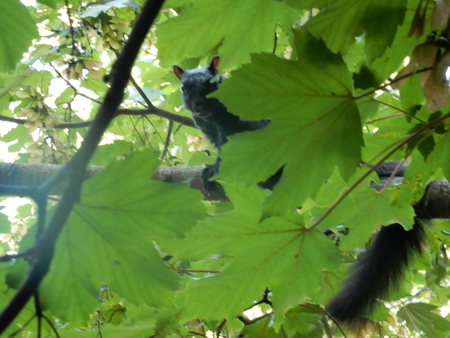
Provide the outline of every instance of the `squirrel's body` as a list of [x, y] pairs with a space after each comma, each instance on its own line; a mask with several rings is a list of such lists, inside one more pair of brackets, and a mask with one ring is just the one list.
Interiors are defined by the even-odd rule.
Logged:
[[[183, 102], [186, 108], [191, 111], [195, 124], [215, 147], [220, 152], [222, 145], [227, 141], [227, 137], [236, 133], [261, 129], [268, 125], [269, 120], [253, 121], [246, 121], [242, 120], [237, 116], [229, 112], [225, 106], [216, 98], [206, 98], [207, 95], [217, 90], [222, 78], [218, 73], [217, 67], [221, 59], [216, 55], [211, 61], [210, 65], [197, 69], [184, 70], [175, 64], [173, 67], [174, 73], [180, 79], [182, 83], [181, 87], [182, 91]], [[209, 178], [217, 174], [220, 163], [220, 158], [218, 158], [215, 164], [206, 168], [203, 174], [206, 188], [207, 187]]]

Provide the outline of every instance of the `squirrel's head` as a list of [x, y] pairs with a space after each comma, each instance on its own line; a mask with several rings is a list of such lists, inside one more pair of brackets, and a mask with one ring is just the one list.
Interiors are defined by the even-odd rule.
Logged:
[[219, 73], [217, 68], [220, 61], [220, 56], [214, 56], [209, 66], [195, 69], [184, 70], [176, 64], [173, 67], [174, 74], [181, 80], [181, 89], [183, 93], [183, 97], [185, 101], [195, 101], [200, 99], [204, 99], [204, 97], [218, 89], [218, 84], [221, 82], [222, 78]]

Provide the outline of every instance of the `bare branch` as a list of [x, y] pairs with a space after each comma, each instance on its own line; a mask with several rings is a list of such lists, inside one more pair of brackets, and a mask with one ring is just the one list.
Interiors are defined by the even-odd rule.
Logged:
[[[155, 115], [183, 125], [191, 127], [196, 128], [192, 118], [187, 117], [178, 115], [161, 109], [154, 106], [152, 106], [146, 109], [117, 109], [116, 115], [137, 115], [141, 116], [150, 115]], [[88, 127], [92, 124], [92, 120], [88, 121], [70, 122], [64, 122], [57, 125], [53, 128], [60, 129], [69, 129], [84, 128]], [[16, 118], [0, 115], [0, 121], [4, 121], [14, 123], [20, 125], [24, 125], [27, 121], [26, 119], [22, 119]]]
[[[61, 123], [58, 125], [54, 126], [54, 128], [59, 129], [67, 129], [82, 128], [89, 127], [92, 123], [92, 121], [82, 121], [78, 122], [65, 122]], [[20, 125], [24, 125], [27, 121], [26, 119], [22, 119], [10, 117], [2, 115], [0, 115], [0, 121], [4, 121], [14, 123]]]
[[58, 76], [60, 78], [70, 87], [71, 87], [75, 94], [75, 96], [81, 96], [91, 101], [95, 102], [99, 104], [102, 104], [102, 101], [91, 97], [88, 95], [81, 92], [65, 77], [59, 72], [54, 65], [50, 63], [51, 66]]
[[150, 115], [152, 114], [178, 123], [184, 125], [191, 127], [196, 128], [192, 118], [186, 117], [171, 113], [161, 109], [154, 106], [152, 106], [146, 109], [118, 109], [117, 112], [118, 115]]
[[[1, 190], [1, 185], [20, 186], [34, 186], [39, 185], [61, 169], [61, 165], [45, 164], [5, 163], [0, 163], [0, 192]], [[429, 183], [423, 198], [416, 206], [416, 212], [421, 215], [429, 215], [425, 218], [450, 218], [450, 189], [450, 184], [447, 180], [443, 179]], [[206, 200], [221, 201], [228, 200], [223, 191], [211, 192], [207, 194], [204, 192], [201, 174], [204, 168], [190, 167], [174, 167], [160, 166], [151, 178], [155, 180], [174, 183], [190, 182], [190, 186], [195, 189], [202, 191]], [[371, 186], [376, 189], [381, 189], [386, 181], [390, 179], [386, 171], [394, 172], [396, 166], [395, 163], [390, 166], [382, 166], [381, 177], [380, 184]], [[86, 172], [86, 180], [105, 168], [101, 166], [88, 166]], [[61, 194], [61, 187], [52, 190], [52, 194]], [[399, 177], [390, 183], [401, 184], [402, 177]], [[267, 188], [273, 187], [274, 182], [263, 186]]]

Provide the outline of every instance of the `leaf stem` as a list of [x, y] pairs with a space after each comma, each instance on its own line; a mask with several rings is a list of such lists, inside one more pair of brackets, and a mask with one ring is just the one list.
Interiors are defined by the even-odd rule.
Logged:
[[404, 75], [390, 81], [378, 87], [367, 92], [366, 92], [354, 97], [354, 99], [359, 99], [365, 97], [374, 93], [379, 90], [381, 90], [389, 86], [394, 83], [398, 82], [404, 79], [423, 72], [429, 71], [433, 69], [433, 67], [427, 67]]

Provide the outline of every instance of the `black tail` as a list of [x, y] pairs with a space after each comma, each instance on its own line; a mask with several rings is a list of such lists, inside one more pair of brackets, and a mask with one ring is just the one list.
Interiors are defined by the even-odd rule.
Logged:
[[378, 299], [386, 296], [390, 290], [398, 287], [406, 269], [414, 256], [420, 254], [422, 250], [422, 245], [425, 239], [425, 231], [423, 225], [416, 219], [414, 227], [409, 231], [405, 231], [401, 225], [395, 224], [381, 228], [373, 243], [364, 254], [360, 256], [352, 269], [352, 275], [345, 281], [343, 290], [326, 306], [326, 311], [339, 322], [350, 324], [354, 323], [370, 315]]

